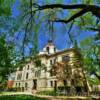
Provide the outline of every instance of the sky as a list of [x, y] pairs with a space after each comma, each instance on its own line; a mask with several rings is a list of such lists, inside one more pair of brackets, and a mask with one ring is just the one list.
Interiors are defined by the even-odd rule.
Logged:
[[[67, 41], [69, 41], [69, 38], [67, 33], [69, 28], [65, 31], [67, 32], [64, 32], [61, 28], [63, 27], [62, 24], [58, 23], [53, 24], [55, 25], [55, 29], [53, 30], [56, 30], [52, 33], [56, 36], [55, 37], [54, 41], [53, 41], [57, 48], [57, 49], [61, 50], [66, 48], [70, 48], [71, 46], [68, 45]], [[78, 42], [78, 43], [85, 38], [86, 38], [90, 36], [96, 34], [94, 32], [86, 30], [79, 30], [78, 27], [74, 26], [73, 27], [71, 31], [72, 34], [77, 34], [77, 32], [81, 34], [76, 37], [76, 38]], [[44, 34], [42, 30], [40, 30], [39, 33], [38, 45], [40, 45], [38, 47], [40, 51], [43, 47], [44, 47], [49, 39], [49, 36]], [[16, 1], [12, 8], [12, 16], [16, 18], [18, 17], [16, 16], [18, 16], [20, 12], [17, 8], [18, 5], [19, 7], [19, 0], [16, 0]], [[27, 48], [26, 46], [26, 54], [28, 54], [29, 50], [28, 46]], [[63, 3], [67, 3], [71, 2], [69, 1], [71, 0], [67, 0], [68, 1], [66, 2], [66, 0], [64, 0], [63, 1]], [[39, 0], [40, 5], [41, 3], [41, 1], [43, 0]], [[30, 47], [32, 46], [30, 45], [29, 45]], [[66, 17], [66, 12], [65, 15]], [[66, 25], [65, 27], [67, 27]]]

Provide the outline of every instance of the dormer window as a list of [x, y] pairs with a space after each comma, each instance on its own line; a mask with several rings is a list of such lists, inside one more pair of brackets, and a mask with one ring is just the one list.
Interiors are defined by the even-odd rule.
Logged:
[[46, 47], [46, 49], [49, 55], [50, 51], [49, 53], [49, 47]]

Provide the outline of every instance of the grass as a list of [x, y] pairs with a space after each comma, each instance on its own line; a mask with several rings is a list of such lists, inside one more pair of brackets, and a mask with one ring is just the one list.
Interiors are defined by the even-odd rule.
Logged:
[[44, 95], [55, 96], [65, 96], [65, 94], [64, 93], [60, 93], [53, 91], [43, 91], [36, 93], [40, 95]]
[[0, 96], [0, 100], [46, 100], [43, 98], [36, 97], [30, 96], [22, 95], [19, 95], [15, 96]]

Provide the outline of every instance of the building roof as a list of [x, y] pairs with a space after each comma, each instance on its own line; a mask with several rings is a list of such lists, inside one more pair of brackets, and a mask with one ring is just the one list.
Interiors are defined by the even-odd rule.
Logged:
[[70, 49], [66, 49], [59, 51], [58, 51], [52, 54], [40, 54], [36, 56], [38, 57], [47, 57], [47, 58], [59, 55], [64, 53], [73, 51], [74, 53], [75, 49], [76, 48], [68, 48]]

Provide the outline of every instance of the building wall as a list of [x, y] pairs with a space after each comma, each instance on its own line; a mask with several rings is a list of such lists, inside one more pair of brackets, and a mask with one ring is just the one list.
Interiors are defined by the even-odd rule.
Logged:
[[[66, 56], [71, 56], [73, 55], [68, 52], [66, 52], [59, 55], [55, 56], [52, 56], [48, 58], [44, 57], [40, 58], [41, 62], [45, 65], [46, 65], [47, 69], [47, 71], [43, 70], [42, 69], [39, 76], [38, 70], [34, 65], [32, 61], [26, 64], [23, 68], [23, 70], [19, 71], [19, 68], [16, 72], [16, 76], [14, 84], [14, 87], [16, 87], [16, 83], [17, 83], [17, 87], [25, 87], [25, 83], [27, 83], [28, 89], [27, 89], [28, 91], [32, 90], [34, 83], [33, 84], [33, 79], [37, 79], [37, 88], [38, 90], [42, 89], [41, 90], [46, 88], [51, 89], [49, 88], [53, 88], [54, 83], [55, 79], [54, 79], [50, 76], [50, 72], [48, 71], [51, 69], [50, 65], [51, 67], [54, 63], [59, 62], [63, 61], [62, 60], [62, 57], [68, 55]], [[18, 79], [18, 74], [22, 74], [21, 80], [20, 78], [18, 81], [17, 77]], [[28, 78], [26, 78], [27, 76], [28, 73]], [[37, 76], [36, 74], [37, 72]]]
[[[54, 88], [55, 81], [57, 81], [57, 80], [56, 76], [50, 76], [50, 72], [51, 66], [55, 64], [57, 62], [62, 62], [62, 60], [66, 60], [64, 61], [68, 60], [68, 65], [69, 63], [72, 68], [73, 66], [72, 71], [73, 74], [75, 70], [74, 68], [74, 64], [73, 60], [75, 55], [74, 52], [75, 51], [71, 49], [69, 50], [63, 50], [58, 52], [58, 49], [57, 51], [55, 47], [52, 43], [48, 43], [43, 49], [42, 52], [38, 53], [40, 54], [38, 55], [40, 60], [43, 65], [44, 63], [44, 67], [46, 67], [45, 71], [44, 69], [43, 69], [39, 71], [40, 68], [37, 68], [32, 60], [26, 64], [24, 65], [22, 70], [17, 69], [16, 74], [15, 80], [14, 83], [14, 87], [20, 87], [21, 89], [22, 90], [27, 91], [31, 91], [37, 89], [35, 90], [44, 90], [49, 89], [49, 90]], [[47, 48], [47, 47], [49, 47], [49, 52]], [[35, 87], [36, 84], [36, 88]]]

